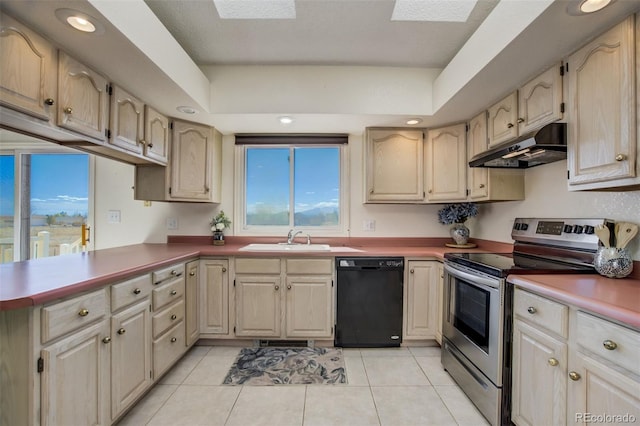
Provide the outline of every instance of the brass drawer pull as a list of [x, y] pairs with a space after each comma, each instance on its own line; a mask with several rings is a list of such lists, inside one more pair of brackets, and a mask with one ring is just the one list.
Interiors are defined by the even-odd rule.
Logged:
[[508, 128], [510, 129], [514, 127], [514, 124], [512, 123], [508, 123], [507, 125], [507, 129]]
[[604, 340], [603, 343], [604, 348], [608, 350], [614, 350], [617, 348], [617, 344], [614, 342], [610, 340]]
[[413, 273], [415, 272], [414, 269], [410, 269], [410, 273], [414, 274]]
[[291, 290], [292, 286], [291, 285], [287, 285], [287, 289], [290, 290]]
[[111, 337], [107, 336], [108, 337], [104, 337], [102, 340], [103, 343], [107, 344], [111, 342]]
[[619, 162], [623, 161], [627, 158], [626, 155], [622, 154], [618, 154], [617, 156], [616, 154], [615, 160]]
[[54, 105], [55, 102], [54, 101], [52, 98], [48, 98], [44, 100], [44, 102], [45, 104], [50, 106]]
[[531, 306], [527, 308], [527, 312], [530, 314], [534, 314], [538, 311], [537, 310], [535, 307]]
[[570, 371], [572, 372], [569, 372], [569, 378], [574, 381], [576, 381], [580, 380], [581, 377], [580, 374], [574, 371]]
[[224, 266], [222, 269], [222, 272], [226, 272], [227, 270]]
[[188, 274], [191, 276], [195, 276], [196, 274], [196, 273], [192, 271]]
[[177, 271], [175, 270], [173, 270], [169, 273], [174, 276], [178, 275], [177, 274]]
[[141, 289], [137, 288], [133, 290], [133, 294], [137, 295], [141, 293]]
[[172, 337], [170, 340], [171, 343], [175, 343], [177, 340], [177, 338], [176, 337]]
[[71, 107], [67, 107], [63, 109], [64, 113], [71, 115], [73, 112], [73, 108]]
[[274, 288], [276, 292], [277, 291], [279, 290], [279, 286], [277, 285], [276, 284]]
[[177, 294], [177, 291], [175, 290], [173, 290], [169, 293], [174, 296]]
[[116, 332], [120, 335], [122, 335], [126, 333], [126, 330], [123, 328], [121, 328]]
[[548, 359], [548, 364], [553, 367], [557, 366], [559, 365], [559, 361], [555, 358], [554, 359], [553, 357]]
[[517, 120], [517, 124], [518, 122], [519, 124], [524, 122], [525, 120], [522, 118], [518, 118]]
[[174, 314], [175, 315], [171, 315], [170, 319], [172, 320], [176, 320], [177, 318], [178, 317]]
[[88, 315], [89, 314], [89, 310], [85, 309], [81, 309], [78, 313], [79, 316], [84, 317]]

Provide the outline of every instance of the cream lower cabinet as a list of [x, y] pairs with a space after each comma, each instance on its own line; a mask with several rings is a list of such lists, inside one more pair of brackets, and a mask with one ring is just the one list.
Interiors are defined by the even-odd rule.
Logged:
[[200, 262], [197, 260], [186, 263], [185, 268], [186, 275], [185, 282], [185, 345], [189, 347], [193, 345], [198, 340], [200, 333], [200, 325], [199, 321], [200, 317], [199, 299], [200, 295], [199, 266]]
[[[568, 306], [517, 288], [514, 294], [514, 326], [512, 360], [512, 420], [516, 425], [612, 423], [623, 423], [625, 418], [640, 419], [640, 363], [637, 356], [640, 351], [640, 331], [597, 317], [572, 306]], [[603, 416], [603, 420], [598, 420], [596, 416]]]
[[437, 261], [417, 260], [408, 260], [406, 266], [406, 284], [403, 298], [404, 324], [404, 330], [403, 341], [412, 340], [435, 339], [438, 325], [438, 269], [441, 264]]
[[426, 173], [425, 182], [427, 192], [426, 197], [428, 202], [442, 202], [465, 201], [467, 197], [467, 182], [466, 175], [468, 166], [466, 160], [467, 151], [466, 144], [466, 125], [464, 123], [441, 128], [428, 130], [425, 154]]
[[276, 259], [238, 258], [235, 265], [236, 275], [235, 281], [236, 337], [308, 339], [330, 339], [333, 334], [333, 288], [332, 283], [333, 259]]
[[230, 315], [229, 308], [229, 260], [207, 259], [201, 259], [199, 268], [200, 278], [199, 298], [200, 314], [200, 333], [207, 338], [230, 335], [229, 324], [229, 319]]

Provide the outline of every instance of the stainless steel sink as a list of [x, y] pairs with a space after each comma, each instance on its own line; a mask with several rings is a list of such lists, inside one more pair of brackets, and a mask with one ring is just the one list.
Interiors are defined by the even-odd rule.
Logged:
[[303, 252], [307, 251], [312, 252], [317, 252], [330, 251], [331, 247], [326, 244], [298, 244], [276, 243], [253, 243], [255, 244], [250, 244], [239, 249], [241, 251], [286, 251]]

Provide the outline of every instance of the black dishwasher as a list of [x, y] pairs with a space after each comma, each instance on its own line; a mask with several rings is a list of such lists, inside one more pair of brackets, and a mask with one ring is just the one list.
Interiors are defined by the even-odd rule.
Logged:
[[371, 257], [337, 257], [336, 262], [337, 276], [336, 329], [334, 345], [338, 347], [389, 347], [400, 346], [402, 339], [403, 273], [404, 269], [404, 259], [396, 257], [375, 258]]

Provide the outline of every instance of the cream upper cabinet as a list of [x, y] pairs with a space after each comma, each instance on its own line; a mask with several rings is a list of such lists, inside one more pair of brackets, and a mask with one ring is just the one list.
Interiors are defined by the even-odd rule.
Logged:
[[[524, 199], [524, 170], [501, 169], [478, 167], [469, 167], [468, 172], [469, 199], [472, 201], [495, 201], [518, 200]], [[468, 151], [468, 160], [476, 155], [487, 150], [488, 146], [487, 129], [487, 114], [483, 112], [470, 121], [468, 127], [467, 143]]]
[[110, 92], [111, 105], [110, 106], [110, 129], [108, 143], [139, 155], [143, 154], [144, 130], [144, 103], [123, 89], [116, 85], [112, 85]]
[[55, 123], [55, 105], [57, 98], [57, 50], [43, 38], [4, 13], [0, 13], [0, 105], [7, 106], [37, 118]]
[[549, 123], [562, 119], [564, 107], [563, 102], [563, 94], [562, 77], [564, 73], [562, 66], [557, 64], [531, 80], [514, 92], [492, 106], [488, 110], [488, 130], [489, 148], [494, 147], [519, 136], [533, 131]]
[[439, 310], [437, 305], [438, 301], [438, 268], [442, 265], [438, 261], [427, 261], [409, 260], [406, 267], [407, 273], [407, 284], [405, 288], [403, 299], [404, 323], [404, 333], [403, 340], [432, 339], [436, 338], [438, 322], [437, 318]]
[[570, 56], [568, 60], [569, 94], [569, 106], [570, 110], [568, 150], [569, 190], [592, 189], [640, 184], [638, 173], [638, 149], [640, 142], [637, 137], [636, 92], [634, 88], [636, 83], [636, 75], [634, 31], [634, 16], [632, 15], [591, 42]]
[[58, 126], [71, 130], [100, 141], [106, 141], [106, 134], [109, 108], [108, 85], [107, 81], [104, 77], [72, 58], [60, 50], [58, 68], [58, 87], [57, 122]]
[[429, 130], [425, 152], [427, 200], [431, 202], [465, 201], [467, 197], [467, 189], [466, 172], [467, 168], [466, 157], [466, 125], [463, 123], [442, 128]]
[[186, 276], [185, 281], [185, 346], [192, 346], [198, 339], [200, 334], [199, 319], [200, 314], [199, 303], [199, 260], [194, 260], [186, 264], [185, 269]]
[[169, 124], [169, 119], [157, 111], [152, 107], [147, 105], [145, 106], [144, 137], [143, 149], [144, 156], [153, 160], [163, 165], [167, 165], [170, 135]]
[[200, 263], [200, 291], [199, 295], [200, 313], [200, 333], [207, 335], [229, 335], [229, 264], [228, 260], [201, 259]]
[[518, 117], [518, 92], [514, 92], [495, 104], [488, 109], [488, 125], [489, 147], [493, 147], [514, 138], [518, 136], [518, 127], [517, 123]]
[[384, 202], [388, 203], [419, 202], [424, 200], [423, 173], [423, 160], [424, 138], [422, 130], [378, 128], [368, 128], [366, 132], [365, 151], [365, 167], [366, 171], [365, 198], [366, 202]]

